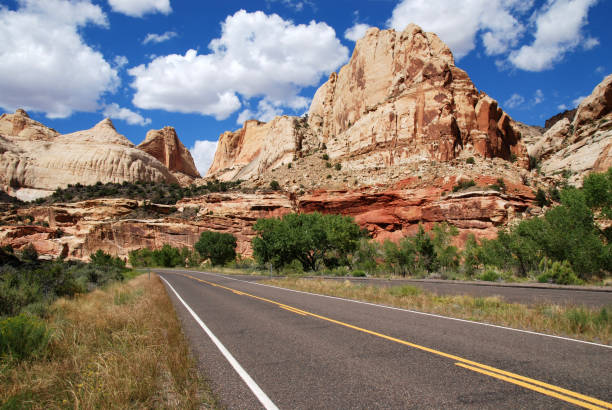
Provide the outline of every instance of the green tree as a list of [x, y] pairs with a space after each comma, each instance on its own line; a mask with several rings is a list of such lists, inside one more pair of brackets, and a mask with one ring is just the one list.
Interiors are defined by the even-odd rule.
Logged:
[[435, 224], [433, 228], [433, 234], [432, 241], [434, 246], [435, 258], [437, 266], [443, 269], [452, 269], [458, 267], [460, 259], [459, 249], [455, 246], [451, 245], [452, 238], [457, 236], [459, 232], [457, 228], [446, 223], [439, 224]]
[[161, 249], [153, 251], [153, 261], [156, 266], [169, 267], [184, 266], [185, 261], [181, 257], [180, 250], [177, 248], [175, 248], [168, 244], [164, 244]]
[[323, 215], [318, 213], [310, 214], [288, 214], [279, 219], [274, 218], [258, 220], [253, 228], [258, 234], [252, 243], [255, 258], [261, 263], [270, 263], [277, 269], [292, 262], [295, 258], [301, 263], [305, 271], [310, 270], [317, 271], [319, 263], [327, 257], [329, 261], [334, 257], [344, 263], [348, 263], [346, 256], [357, 249], [358, 243], [363, 234], [358, 225], [349, 217], [338, 215]]
[[383, 244], [383, 252], [386, 266], [396, 274], [404, 276], [409, 273], [414, 274], [416, 266], [416, 250], [413, 238], [405, 237], [397, 243], [387, 240]]
[[227, 233], [223, 233], [208, 231], [203, 231], [195, 245], [195, 248], [203, 259], [210, 259], [213, 265], [222, 265], [230, 261], [235, 260], [237, 243], [234, 235]]

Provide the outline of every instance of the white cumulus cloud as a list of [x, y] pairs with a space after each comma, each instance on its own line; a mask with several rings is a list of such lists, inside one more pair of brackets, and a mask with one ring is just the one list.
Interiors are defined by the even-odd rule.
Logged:
[[529, 71], [542, 71], [552, 68], [553, 64], [563, 59], [564, 55], [584, 42], [584, 48], [595, 47], [594, 40], [585, 39], [582, 30], [587, 23], [588, 9], [595, 4], [597, 0], [549, 0], [543, 7], [532, 16], [532, 20], [535, 21], [536, 29], [532, 45], [525, 45], [510, 54], [509, 60], [518, 68]]
[[388, 25], [397, 30], [402, 30], [410, 23], [415, 23], [427, 31], [436, 33], [451, 49], [456, 58], [459, 59], [466, 55], [476, 47], [477, 34], [481, 33], [486, 53], [492, 55], [504, 53], [511, 47], [515, 45], [525, 29], [523, 25], [516, 16], [524, 13], [527, 4], [530, 8], [532, 3], [510, 0], [403, 0], [394, 9]]
[[177, 33], [172, 31], [167, 31], [166, 33], [160, 34], [152, 33], [148, 33], [143, 41], [143, 44], [147, 44], [152, 42], [155, 43], [159, 43], [167, 41], [177, 36]]
[[516, 108], [520, 106], [525, 102], [525, 98], [519, 94], [515, 93], [509, 98], [509, 99], [504, 102], [504, 106], [506, 106], [511, 109]]
[[147, 125], [151, 123], [151, 119], [142, 117], [144, 116], [127, 108], [120, 107], [117, 103], [113, 103], [106, 106], [103, 111], [103, 115], [110, 118], [122, 120], [126, 122], [131, 125], [139, 125], [143, 126]]
[[355, 42], [360, 39], [363, 38], [366, 32], [370, 27], [368, 24], [361, 23], [357, 23], [345, 31], [344, 37], [349, 40]]
[[192, 156], [195, 164], [198, 171], [203, 177], [207, 172], [211, 165], [213, 161], [217, 146], [217, 141], [197, 140], [194, 145], [190, 150]]
[[121, 13], [133, 17], [141, 17], [146, 14], [155, 13], [169, 14], [172, 10], [170, 4], [170, 0], [108, 0], [109, 4], [114, 12]]
[[276, 106], [296, 107], [304, 104], [304, 98], [298, 95], [302, 88], [317, 85], [321, 77], [336, 69], [348, 59], [348, 49], [342, 45], [331, 27], [324, 23], [311, 22], [297, 25], [274, 14], [268, 15], [260, 11], [252, 13], [240, 10], [223, 21], [221, 37], [210, 41], [208, 54], [202, 54], [195, 50], [188, 50], [184, 55], [176, 54], [157, 57], [147, 64], [140, 65], [128, 71], [135, 78], [131, 86], [136, 90], [133, 101], [135, 106], [145, 109], [162, 109], [167, 111], [211, 115], [218, 119], [224, 119], [242, 107], [239, 96], [247, 100], [254, 97], [262, 97]]
[[96, 51], [86, 44], [79, 33], [79, 29], [89, 24], [108, 28], [107, 19], [101, 8], [87, 0], [74, 1], [58, 0], [18, 0], [18, 9], [13, 10], [0, 6], [0, 106], [7, 110], [13, 110], [18, 107], [46, 113], [49, 118], [64, 118], [69, 116], [75, 111], [95, 111], [98, 107], [98, 101], [102, 94], [115, 91], [120, 82], [116, 69], [109, 64], [100, 52]]

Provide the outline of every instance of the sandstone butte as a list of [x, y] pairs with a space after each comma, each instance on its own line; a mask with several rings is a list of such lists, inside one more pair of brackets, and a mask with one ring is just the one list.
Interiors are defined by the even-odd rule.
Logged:
[[0, 119], [0, 188], [21, 199], [28, 200], [50, 195], [56, 188], [64, 188], [69, 184], [91, 185], [97, 182], [127, 182], [146, 181], [177, 183], [186, 177], [190, 183], [192, 178], [199, 176], [189, 153], [178, 139], [172, 128], [149, 132], [140, 150], [124, 136], [118, 133], [109, 118], [103, 120], [90, 129], [62, 135], [36, 121], [32, 120], [24, 110], [19, 109], [13, 114], [1, 114]]
[[[562, 181], [561, 169], [572, 169], [571, 182], [580, 183], [580, 178], [592, 170], [604, 170], [611, 164], [612, 118], [610, 99], [612, 76], [607, 77], [578, 108], [575, 115], [568, 114], [550, 122], [548, 131], [514, 122], [491, 98], [476, 90], [466, 73], [455, 66], [451, 52], [436, 36], [411, 25], [403, 32], [371, 30], [357, 43], [352, 59], [316, 92], [307, 118], [278, 117], [269, 122], [247, 121], [240, 131], [222, 133], [208, 177], [225, 180], [243, 179], [242, 190], [183, 199], [173, 207], [156, 205], [157, 217], [142, 217], [137, 211], [143, 203], [129, 199], [104, 199], [19, 209], [20, 216], [31, 215], [38, 224], [46, 222], [50, 226], [8, 224], [0, 227], [0, 245], [11, 244], [16, 250], [31, 242], [43, 255], [85, 259], [98, 248], [125, 258], [130, 250], [146, 247], [158, 248], [166, 243], [176, 246], [192, 246], [204, 229], [236, 234], [239, 254], [251, 255], [252, 224], [259, 218], [283, 215], [292, 212], [323, 212], [350, 215], [377, 240], [395, 240], [415, 232], [421, 222], [428, 230], [436, 223], [446, 221], [460, 230], [456, 243], [461, 245], [470, 232], [479, 238], [494, 238], [499, 228], [543, 212], [533, 203], [534, 191]], [[167, 172], [193, 177], [175, 133], [169, 128], [149, 133], [143, 145]], [[11, 117], [4, 115], [0, 121], [0, 143], [18, 138], [55, 144], [58, 134], [18, 112]], [[541, 162], [542, 173], [527, 169], [527, 151]], [[477, 186], [456, 192], [451, 191], [458, 182], [474, 180]], [[273, 179], [281, 182], [282, 192], [265, 190]], [[341, 165], [341, 170], [330, 170], [325, 161]]]
[[193, 179], [201, 177], [195, 165], [192, 157], [189, 151], [182, 143], [173, 127], [165, 127], [160, 130], [150, 130], [146, 135], [145, 140], [136, 147], [149, 154], [158, 160], [168, 168], [173, 174], [178, 179], [184, 184], [193, 183]]
[[378, 166], [403, 165], [425, 161], [445, 161], [472, 156], [492, 158], [516, 159], [520, 165], [528, 165], [527, 152], [510, 117], [499, 108], [496, 101], [476, 89], [466, 73], [455, 65], [451, 51], [435, 34], [423, 32], [417, 25], [410, 25], [403, 31], [371, 29], [358, 41], [349, 63], [332, 75], [316, 92], [309, 110], [307, 130], [294, 127], [294, 119], [279, 116], [267, 124], [248, 120], [240, 131], [223, 133], [220, 137], [217, 151], [207, 176], [222, 179], [246, 179], [291, 161], [312, 145], [313, 140], [325, 146], [330, 159], [341, 162], [344, 167], [357, 170]]

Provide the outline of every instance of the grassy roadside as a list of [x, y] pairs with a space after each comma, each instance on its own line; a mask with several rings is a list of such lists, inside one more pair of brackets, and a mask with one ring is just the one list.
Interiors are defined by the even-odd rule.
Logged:
[[483, 297], [439, 295], [409, 285], [386, 287], [380, 287], [371, 285], [355, 284], [349, 281], [341, 281], [317, 279], [286, 278], [263, 281], [262, 283], [292, 289], [356, 300], [364, 301], [443, 315], [458, 318], [563, 336], [610, 345], [612, 326], [612, 308], [592, 309], [584, 307], [576, 307], [545, 304], [534, 306], [504, 302], [498, 297]]
[[51, 307], [47, 323], [53, 333], [46, 353], [40, 359], [20, 362], [8, 360], [0, 361], [0, 400], [2, 409], [23, 408], [45, 409], [50, 408], [179, 408], [184, 409], [217, 407], [214, 397], [198, 374], [172, 304], [158, 276], [141, 275], [125, 283], [115, 283], [103, 289], [70, 299], [59, 299]]

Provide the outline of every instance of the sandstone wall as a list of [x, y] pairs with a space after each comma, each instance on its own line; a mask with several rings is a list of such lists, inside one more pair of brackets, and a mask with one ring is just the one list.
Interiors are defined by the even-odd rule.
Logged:
[[149, 154], [158, 160], [167, 167], [170, 171], [184, 174], [192, 178], [200, 178], [200, 175], [196, 167], [190, 152], [182, 143], [173, 127], [165, 127], [160, 130], [150, 130], [146, 135], [145, 140], [136, 147]]

